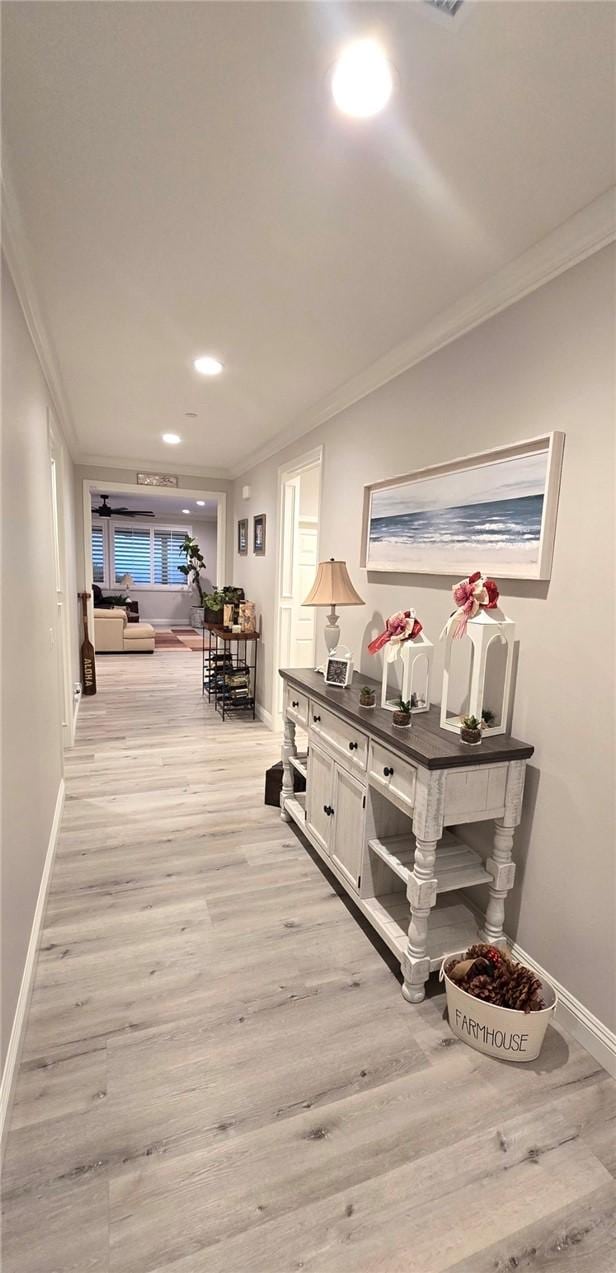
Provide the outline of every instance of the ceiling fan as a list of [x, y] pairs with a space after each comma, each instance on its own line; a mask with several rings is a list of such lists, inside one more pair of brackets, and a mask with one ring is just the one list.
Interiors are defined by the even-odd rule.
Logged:
[[100, 497], [103, 502], [98, 508], [93, 509], [93, 513], [105, 518], [118, 517], [138, 518], [155, 517], [155, 512], [147, 510], [131, 510], [124, 507], [119, 507], [113, 508], [108, 505], [109, 495], [101, 493]]

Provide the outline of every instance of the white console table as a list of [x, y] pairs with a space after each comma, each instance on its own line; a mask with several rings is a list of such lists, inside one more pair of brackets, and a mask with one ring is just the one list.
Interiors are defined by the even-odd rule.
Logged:
[[[444, 954], [460, 950], [479, 939], [502, 943], [505, 899], [513, 884], [515, 871], [512, 855], [514, 830], [520, 820], [526, 763], [534, 748], [505, 735], [486, 737], [477, 749], [469, 748], [439, 726], [437, 708], [413, 716], [410, 730], [394, 727], [391, 712], [380, 708], [362, 709], [359, 705], [359, 685], [378, 683], [356, 676], [349, 688], [328, 687], [318, 673], [307, 670], [282, 670], [284, 701], [283, 783], [281, 797], [281, 817], [295, 822], [399, 960], [404, 978], [402, 993], [411, 1004], [422, 1001], [430, 971], [438, 968]], [[494, 820], [493, 851], [487, 861], [448, 828], [486, 820]], [[488, 885], [488, 901], [483, 921], [459, 890], [480, 884]], [[306, 777], [306, 793], [294, 794], [293, 769]], [[296, 728], [305, 736], [305, 747], [297, 747]]]

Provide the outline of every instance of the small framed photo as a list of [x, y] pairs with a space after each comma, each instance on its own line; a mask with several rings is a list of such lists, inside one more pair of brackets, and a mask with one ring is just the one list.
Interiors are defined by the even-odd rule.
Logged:
[[353, 663], [350, 655], [335, 654], [328, 657], [326, 664], [324, 679], [325, 683], [329, 685], [342, 688], [346, 687], [351, 683], [353, 675]]
[[248, 518], [238, 519], [237, 551], [239, 555], [247, 555], [248, 551]]
[[253, 522], [253, 549], [254, 555], [265, 556], [266, 534], [266, 514], [254, 515]]

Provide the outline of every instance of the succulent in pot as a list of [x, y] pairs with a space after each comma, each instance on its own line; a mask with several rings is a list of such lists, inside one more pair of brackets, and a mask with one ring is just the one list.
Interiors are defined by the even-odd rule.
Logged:
[[481, 722], [473, 715], [463, 717], [460, 728], [460, 735], [461, 741], [468, 745], [475, 746], [480, 745], [482, 736], [481, 731]]
[[373, 708], [376, 704], [376, 695], [374, 689], [368, 686], [363, 686], [360, 691], [359, 702], [360, 706], [364, 708]]
[[393, 716], [393, 724], [398, 727], [403, 728], [409, 727], [411, 723], [411, 708], [412, 704], [411, 700], [406, 701], [400, 698], [394, 711]]

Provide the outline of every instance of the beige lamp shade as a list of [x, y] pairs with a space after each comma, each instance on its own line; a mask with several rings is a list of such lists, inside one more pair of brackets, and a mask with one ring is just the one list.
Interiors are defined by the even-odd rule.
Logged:
[[316, 577], [313, 586], [305, 600], [302, 604], [306, 606], [340, 606], [361, 605], [365, 603], [353, 587], [344, 561], [337, 561], [333, 558], [319, 563]]

